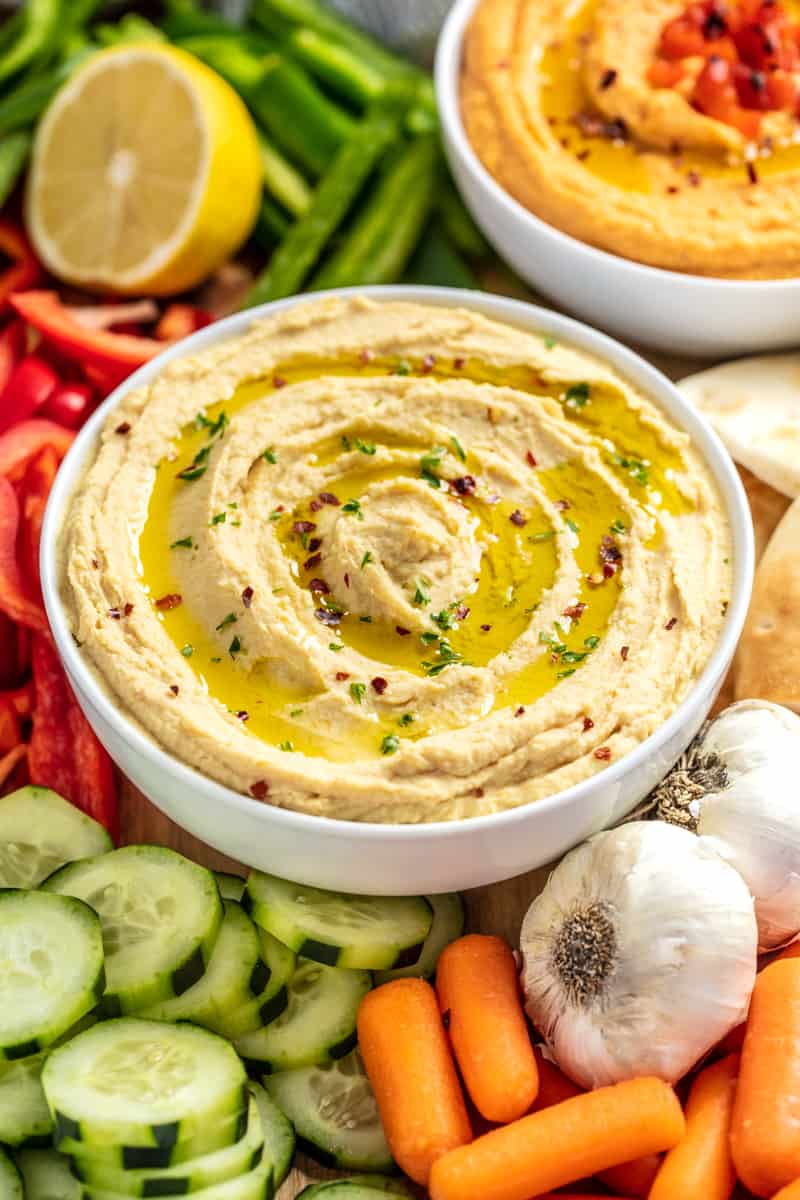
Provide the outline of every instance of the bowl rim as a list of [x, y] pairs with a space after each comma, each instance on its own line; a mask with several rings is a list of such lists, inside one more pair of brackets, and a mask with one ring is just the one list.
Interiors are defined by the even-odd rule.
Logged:
[[495, 179], [481, 161], [467, 135], [462, 121], [458, 90], [463, 40], [468, 22], [481, 0], [455, 0], [442, 29], [437, 45], [434, 73], [437, 102], [444, 136], [474, 181], [509, 218], [528, 222], [531, 228], [563, 249], [577, 253], [582, 252], [601, 269], [629, 270], [640, 282], [663, 287], [692, 287], [703, 293], [718, 288], [732, 295], [741, 290], [752, 300], [765, 291], [792, 292], [800, 286], [800, 276], [771, 279], [731, 279], [676, 271], [639, 262], [592, 245], [570, 235], [544, 220], [523, 205]]
[[[257, 809], [292, 833], [348, 837], [368, 841], [389, 836], [412, 843], [456, 830], [480, 832], [524, 822], [532, 811], [553, 812], [563, 806], [590, 800], [600, 782], [607, 789], [661, 749], [682, 726], [691, 722], [693, 712], [718, 685], [733, 656], [749, 606], [754, 568], [754, 536], [748, 501], [733, 461], [708, 422], [660, 371], [624, 345], [574, 319], [519, 300], [468, 290], [409, 285], [346, 288], [295, 296], [233, 314], [180, 341], [137, 370], [111, 393], [80, 431], [57, 472], [45, 513], [41, 537], [40, 568], [44, 603], [57, 648], [69, 676], [114, 733], [134, 751], [186, 789], [203, 793], [205, 799], [229, 805], [251, 816]], [[650, 736], [597, 775], [531, 803], [494, 813], [445, 821], [410, 824], [353, 821], [309, 814], [264, 803], [223, 785], [171, 754], [135, 724], [93, 668], [84, 660], [73, 637], [61, 595], [56, 548], [71, 497], [96, 446], [107, 419], [130, 391], [151, 381], [170, 362], [239, 336], [257, 320], [301, 304], [348, 296], [471, 308], [499, 321], [561, 340], [606, 361], [656, 402], [678, 426], [690, 435], [716, 481], [732, 531], [734, 568], [730, 600], [722, 630], [704, 668], [678, 706]]]

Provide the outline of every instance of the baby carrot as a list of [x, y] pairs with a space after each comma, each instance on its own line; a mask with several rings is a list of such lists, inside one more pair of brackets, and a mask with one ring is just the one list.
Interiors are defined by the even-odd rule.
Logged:
[[[773, 1200], [800, 1200], [800, 1178], [784, 1188], [773, 1197]], [[567, 1200], [567, 1198], [562, 1199]]]
[[800, 957], [800, 939], [790, 943], [779, 952], [773, 961], [782, 961], [795, 958]]
[[800, 1177], [800, 1139], [797, 1132], [800, 1125], [800, 958], [775, 961], [758, 974], [752, 997], [742, 1054], [731, 1129], [731, 1142], [734, 1166], [740, 1179], [750, 1191], [761, 1197], [771, 1196], [782, 1187]]
[[728, 1200], [735, 1189], [736, 1177], [730, 1153], [730, 1128], [739, 1064], [739, 1055], [731, 1055], [704, 1069], [693, 1082], [685, 1109], [687, 1127], [685, 1137], [666, 1156], [649, 1194], [649, 1200], [673, 1200], [677, 1197], [701, 1197], [705, 1200]]
[[420, 978], [401, 978], [382, 985], [364, 997], [358, 1013], [358, 1036], [361, 1055], [375, 1094], [387, 1140], [398, 1165], [418, 1184], [426, 1186], [432, 1165], [438, 1157], [471, 1141], [472, 1133], [468, 1115], [433, 988]]
[[430, 1174], [429, 1189], [431, 1200], [525, 1200], [589, 1177], [604, 1169], [645, 1155], [671, 1149], [686, 1132], [681, 1106], [672, 1088], [660, 1079], [643, 1077], [596, 1089], [524, 1117], [512, 1124], [492, 1131], [472, 1143], [449, 1152], [435, 1162]]
[[581, 1094], [582, 1089], [569, 1080], [551, 1060], [545, 1057], [540, 1046], [535, 1046], [534, 1051], [537, 1067], [539, 1083], [538, 1092], [533, 1105], [533, 1111], [539, 1111]]
[[600, 1172], [598, 1177], [606, 1187], [622, 1196], [639, 1200], [649, 1196], [651, 1187], [662, 1165], [662, 1158], [656, 1154], [649, 1154]]
[[538, 1092], [538, 1071], [523, 1008], [516, 966], [511, 948], [501, 937], [472, 934], [457, 939], [444, 950], [437, 962], [436, 987], [440, 1009], [447, 1017], [450, 1042], [468, 1092], [478, 1111], [489, 1121], [505, 1124], [514, 1121], [528, 1111]]

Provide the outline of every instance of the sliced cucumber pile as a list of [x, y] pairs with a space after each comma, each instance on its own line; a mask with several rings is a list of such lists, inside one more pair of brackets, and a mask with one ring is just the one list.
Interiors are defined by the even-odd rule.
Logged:
[[294, 1128], [283, 1112], [260, 1085], [251, 1080], [249, 1086], [257, 1104], [264, 1141], [264, 1154], [268, 1156], [274, 1167], [274, 1181], [276, 1191], [288, 1176], [294, 1156], [296, 1141]]
[[372, 987], [369, 972], [328, 967], [319, 963], [301, 959], [288, 987], [288, 1005], [276, 1019], [254, 1033], [244, 1035], [234, 1043], [242, 1057], [253, 1062], [257, 1070], [264, 1072], [282, 1071], [302, 1066], [332, 1061], [349, 1053], [356, 1044], [356, 1018], [361, 999]]
[[0, 1146], [0, 1200], [24, 1200], [23, 1184], [19, 1171], [7, 1153]]
[[220, 894], [223, 900], [232, 900], [237, 902], [241, 902], [244, 892], [245, 886], [245, 881], [243, 877], [223, 872], [213, 872], [218, 886]]
[[458, 893], [426, 896], [433, 913], [433, 921], [419, 958], [415, 964], [386, 971], [375, 972], [376, 986], [400, 977], [420, 977], [427, 978], [433, 976], [439, 956], [448, 944], [460, 937], [464, 928], [464, 908], [462, 899]]
[[234, 1041], [245, 1034], [253, 1032], [275, 1020], [286, 1009], [289, 997], [288, 986], [297, 966], [297, 957], [295, 953], [261, 928], [256, 926], [260, 949], [260, 956], [267, 969], [266, 985], [258, 996], [238, 1008], [229, 1007], [220, 1019], [217, 1031]]
[[80, 900], [39, 892], [8, 889], [0, 892], [0, 1058], [14, 1060], [34, 1055], [52, 1043], [95, 1006], [105, 987], [103, 944], [100, 923], [94, 911]]
[[17, 1163], [23, 1179], [25, 1200], [81, 1200], [82, 1194], [81, 1185], [71, 1172], [68, 1157], [50, 1149], [21, 1151], [17, 1156]]
[[120, 1170], [152, 1169], [159, 1171], [200, 1158], [229, 1147], [239, 1141], [247, 1133], [247, 1113], [243, 1112], [234, 1119], [216, 1123], [194, 1138], [159, 1147], [147, 1147], [89, 1142], [64, 1136], [59, 1142], [59, 1149], [70, 1156], [77, 1172], [81, 1174], [90, 1161]]
[[186, 991], [203, 975], [216, 942], [223, 915], [222, 902], [212, 873], [167, 848], [134, 845], [63, 867], [43, 884], [46, 890], [82, 899], [98, 912], [103, 930], [107, 987], [102, 1007], [106, 1016], [135, 1012]]
[[297, 1200], [376, 1200], [385, 1199], [387, 1195], [412, 1198], [415, 1194], [402, 1179], [371, 1175], [357, 1175], [342, 1179], [330, 1180], [308, 1186], [299, 1194]]
[[244, 1067], [229, 1043], [206, 1030], [187, 1024], [173, 1025], [136, 1018], [120, 1018], [95, 1025], [49, 1055], [42, 1072], [42, 1085], [55, 1122], [54, 1140], [58, 1149], [65, 1140], [85, 1143], [90, 1152], [93, 1146], [119, 1146], [146, 1149], [169, 1149], [190, 1139], [199, 1147], [202, 1137], [221, 1123], [236, 1122], [247, 1106]]
[[35, 889], [51, 874], [68, 862], [101, 854], [114, 849], [110, 837], [103, 827], [51, 790], [33, 786], [26, 786], [0, 799], [0, 888]]
[[327, 1166], [366, 1171], [391, 1171], [395, 1165], [385, 1139], [375, 1098], [357, 1050], [333, 1063], [286, 1071], [265, 1078], [263, 1085], [294, 1126], [299, 1140], [308, 1153]]
[[254, 870], [248, 878], [243, 904], [257, 923], [301, 956], [330, 966], [375, 970], [401, 967], [416, 964], [432, 925], [432, 909], [423, 897], [372, 897], [341, 894], [296, 884]]
[[42, 1053], [10, 1062], [0, 1062], [0, 1141], [12, 1146], [51, 1146], [52, 1119], [41, 1085], [41, 1075], [46, 1055]]

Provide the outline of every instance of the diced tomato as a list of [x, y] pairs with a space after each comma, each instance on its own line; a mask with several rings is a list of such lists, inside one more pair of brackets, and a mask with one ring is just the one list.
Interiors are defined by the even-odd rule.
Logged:
[[685, 77], [685, 65], [680, 61], [672, 61], [662, 58], [656, 58], [648, 70], [648, 79], [652, 86], [658, 88], [673, 88]]
[[10, 378], [0, 397], [0, 432], [35, 416], [59, 386], [59, 379], [52, 367], [37, 354], [27, 354], [13, 369]]
[[95, 397], [94, 389], [87, 383], [64, 383], [57, 388], [44, 405], [41, 411], [43, 417], [71, 429], [76, 429], [81, 426], [91, 410]]
[[681, 16], [668, 23], [663, 30], [659, 44], [658, 51], [660, 56], [669, 60], [678, 60], [690, 57], [705, 56], [706, 50], [706, 40], [700, 26], [690, 20], [685, 16]]
[[705, 65], [696, 83], [693, 95], [693, 102], [700, 111], [713, 118], [739, 129], [745, 137], [752, 138], [757, 136], [760, 125], [760, 117], [757, 113], [746, 110], [740, 104], [734, 80], [734, 68], [729, 62], [712, 57]]
[[734, 36], [734, 41], [739, 57], [744, 64], [758, 70], [765, 71], [775, 69], [793, 70], [798, 64], [798, 53], [797, 42], [785, 25], [779, 20], [772, 18], [768, 20], [749, 23], [738, 30]]
[[767, 91], [769, 99], [769, 106], [772, 110], [794, 112], [800, 97], [798, 86], [798, 77], [796, 73], [778, 70], [770, 74], [767, 78]]
[[768, 77], [765, 73], [743, 65], [739, 63], [734, 66], [734, 81], [739, 104], [746, 109], [764, 111], [769, 110], [772, 106], [768, 88]]
[[212, 317], [203, 310], [187, 304], [173, 303], [168, 306], [156, 326], [155, 333], [157, 338], [167, 341], [175, 341], [186, 337], [211, 323]]

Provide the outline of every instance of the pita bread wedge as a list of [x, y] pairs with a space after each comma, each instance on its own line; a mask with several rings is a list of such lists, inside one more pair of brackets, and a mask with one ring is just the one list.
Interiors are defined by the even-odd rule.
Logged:
[[788, 497], [800, 497], [800, 353], [742, 359], [685, 378], [678, 385], [683, 394], [707, 416], [737, 463], [746, 467], [760, 479]]
[[757, 698], [785, 705], [800, 713], [800, 500], [796, 500], [779, 523], [757, 568], [751, 606], [739, 646], [734, 668], [736, 699]]
[[756, 562], [759, 562], [775, 529], [793, 501], [765, 483], [743, 466], [738, 468], [748, 499], [754, 527]]

